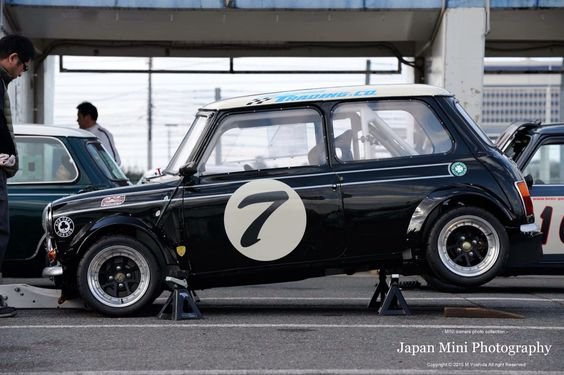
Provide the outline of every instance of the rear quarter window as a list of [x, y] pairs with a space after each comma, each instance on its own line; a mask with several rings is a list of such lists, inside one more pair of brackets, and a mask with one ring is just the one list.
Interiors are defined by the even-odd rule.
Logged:
[[450, 135], [430, 108], [424, 102], [411, 100], [376, 100], [365, 102], [344, 103], [337, 106], [333, 113], [332, 125], [333, 129], [333, 142], [335, 154], [342, 162], [365, 160], [374, 160], [417, 156], [446, 153], [452, 149], [453, 143]]
[[62, 141], [56, 138], [41, 136], [16, 136], [16, 140], [18, 149], [19, 165], [19, 169], [15, 176], [8, 180], [8, 184], [14, 184], [31, 183], [35, 184], [46, 183], [68, 183], [72, 182], [78, 178], [78, 171], [75, 162]]

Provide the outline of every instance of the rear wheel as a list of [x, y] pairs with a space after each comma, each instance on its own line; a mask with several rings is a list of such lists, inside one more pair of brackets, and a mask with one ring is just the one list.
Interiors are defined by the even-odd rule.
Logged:
[[143, 244], [132, 238], [124, 236], [112, 236], [103, 238], [92, 246], [81, 260], [78, 269], [78, 284], [80, 293], [87, 304], [94, 309], [106, 315], [115, 316], [122, 316], [134, 313], [153, 302], [160, 291], [162, 277], [155, 257]]
[[426, 273], [421, 275], [425, 281], [428, 288], [443, 292], [454, 293], [463, 293], [470, 292], [474, 291], [476, 287], [463, 287], [455, 285], [450, 282], [446, 282], [438, 278], [434, 275], [430, 273]]
[[481, 208], [473, 207], [462, 207], [451, 210], [437, 220], [430, 232], [426, 252], [426, 259], [429, 267], [436, 278], [457, 287], [469, 287], [478, 286], [490, 280], [497, 275], [504, 265], [508, 256], [508, 238], [505, 228], [496, 217]]

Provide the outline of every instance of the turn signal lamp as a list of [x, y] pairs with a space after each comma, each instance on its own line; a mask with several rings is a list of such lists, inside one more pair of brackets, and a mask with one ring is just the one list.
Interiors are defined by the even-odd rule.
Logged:
[[524, 205], [526, 214], [527, 216], [531, 216], [534, 215], [533, 204], [528, 187], [525, 181], [522, 180], [515, 183], [521, 197], [523, 205]]
[[50, 265], [55, 264], [57, 260], [57, 253], [56, 248], [53, 244], [51, 240], [52, 239], [48, 237], [46, 243], [46, 247], [45, 249], [47, 254], [47, 258], [49, 262]]
[[57, 258], [57, 254], [55, 250], [53, 249], [52, 249], [47, 252], [47, 257], [50, 265], [56, 263]]

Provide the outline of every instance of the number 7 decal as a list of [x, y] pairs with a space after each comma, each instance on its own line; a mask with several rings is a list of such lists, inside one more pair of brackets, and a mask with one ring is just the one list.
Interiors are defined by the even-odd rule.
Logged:
[[276, 180], [261, 179], [249, 182], [238, 188], [229, 199], [226, 206], [224, 216], [224, 227], [229, 241], [234, 248], [246, 257], [259, 261], [271, 261], [281, 259], [294, 251], [301, 241], [305, 233], [307, 220], [305, 207], [299, 195], [291, 187], [280, 181]]
[[243, 208], [249, 205], [267, 202], [272, 202], [272, 204], [260, 215], [254, 220], [244, 233], [241, 239], [241, 245], [244, 247], [249, 247], [261, 240], [258, 237], [260, 230], [266, 221], [276, 209], [289, 199], [288, 194], [284, 191], [275, 191], [273, 192], [258, 193], [246, 197], [238, 206], [239, 208]]

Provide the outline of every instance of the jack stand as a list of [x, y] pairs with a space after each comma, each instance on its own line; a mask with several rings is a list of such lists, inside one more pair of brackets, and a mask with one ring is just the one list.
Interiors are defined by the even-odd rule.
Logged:
[[[188, 281], [168, 276], [167, 276], [165, 280], [173, 289], [173, 290], [163, 307], [158, 314], [159, 319], [181, 320], [190, 319], [201, 319], [202, 315], [194, 299], [190, 290], [188, 290]], [[170, 314], [164, 312], [170, 307], [171, 311]], [[188, 307], [188, 311], [184, 311], [186, 307]]]
[[383, 270], [379, 270], [379, 282], [368, 306], [369, 309], [374, 309], [379, 308], [382, 303], [377, 300], [379, 296], [381, 301], [384, 301], [386, 295], [390, 288], [389, 287], [387, 281], [387, 273]]
[[[392, 274], [391, 279], [391, 286], [388, 286], [386, 279], [386, 274], [384, 271], [380, 271], [380, 281], [374, 294], [368, 306], [368, 307], [373, 309], [379, 306], [378, 315], [408, 315], [411, 313], [407, 304], [399, 287], [399, 274]], [[381, 300], [381, 303], [378, 302], [378, 296]]]

